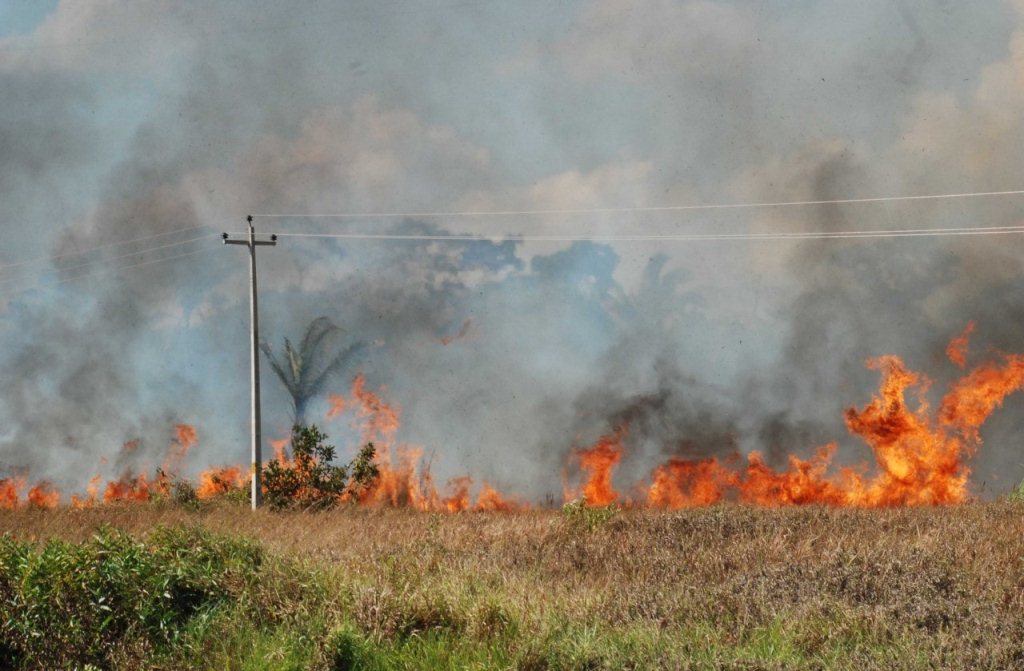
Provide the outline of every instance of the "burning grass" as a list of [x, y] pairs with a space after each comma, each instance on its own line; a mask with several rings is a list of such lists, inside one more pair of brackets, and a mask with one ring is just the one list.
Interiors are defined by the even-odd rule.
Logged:
[[[691, 461], [673, 456], [652, 468], [648, 477], [625, 488], [616, 481], [616, 470], [629, 455], [629, 423], [616, 426], [590, 446], [568, 450], [563, 491], [567, 502], [578, 498], [593, 506], [617, 505], [675, 510], [729, 501], [764, 506], [820, 504], [869, 508], [963, 503], [970, 499], [970, 459], [981, 447], [980, 427], [1008, 396], [1024, 387], [1024, 355], [996, 353], [952, 383], [935, 408], [929, 404], [930, 378], [909, 369], [898, 356], [888, 355], [869, 360], [867, 366], [880, 372], [879, 391], [862, 407], [849, 407], [843, 416], [849, 433], [870, 446], [875, 463], [842, 468], [833, 462], [840, 446], [834, 442], [818, 447], [808, 458], [790, 454], [785, 466], [775, 468], [757, 453]], [[530, 508], [529, 503], [465, 475], [453, 478], [443, 487], [436, 486], [421, 447], [397, 442], [401, 410], [370, 389], [361, 373], [355, 378], [349, 396], [331, 395], [327, 422], [347, 413], [365, 445], [376, 446], [373, 482], [357, 489], [340, 487], [336, 502], [442, 512], [483, 511], [516, 511]], [[99, 475], [89, 482], [84, 496], [76, 492], [66, 499], [45, 481], [28, 486], [27, 477], [0, 479], [0, 507], [55, 507], [63, 501], [79, 508], [120, 501], [146, 501], [171, 495], [176, 484], [170, 476], [199, 441], [195, 428], [178, 424], [166, 458], [153, 475], [126, 473], [101, 487]], [[231, 465], [206, 470], [188, 490], [202, 500], [246, 487], [249, 469]], [[947, 354], [953, 365], [966, 370], [971, 324], [950, 343]], [[289, 455], [289, 440], [272, 441], [277, 465], [295, 463], [296, 454]], [[137, 445], [128, 442], [123, 449], [132, 452]]]
[[[1, 644], [10, 654], [31, 636], [32, 617], [45, 623], [46, 657], [24, 663], [25, 668], [95, 663], [110, 668], [523, 668], [527, 669], [712, 668], [882, 669], [967, 668], [1020, 668], [1024, 662], [1024, 508], [1010, 503], [872, 510], [815, 506], [766, 509], [728, 504], [671, 512], [575, 507], [560, 511], [444, 515], [395, 510], [351, 508], [321, 513], [249, 512], [220, 502], [192, 507], [159, 504], [49, 510], [0, 511], [0, 526], [10, 535], [0, 552], [0, 583], [7, 622], [13, 614], [22, 629], [4, 629]], [[200, 586], [187, 608], [163, 610], [161, 592], [146, 586], [177, 579], [175, 595]], [[58, 630], [62, 626], [97, 627], [106, 603], [115, 623], [102, 638]], [[45, 620], [59, 591], [63, 618]]]

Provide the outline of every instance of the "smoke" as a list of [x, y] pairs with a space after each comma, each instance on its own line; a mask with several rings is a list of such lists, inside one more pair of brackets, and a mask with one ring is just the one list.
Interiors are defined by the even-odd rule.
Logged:
[[[76, 212], [69, 202], [74, 198], [69, 181], [76, 170], [89, 163], [95, 148], [91, 121], [84, 110], [95, 103], [96, 91], [71, 77], [59, 75], [41, 80], [26, 73], [0, 69], [0, 89], [6, 101], [0, 113], [0, 201], [0, 225], [7, 234], [0, 261], [4, 265], [30, 257], [18, 255], [19, 250], [38, 249], [52, 232], [46, 225], [57, 217]], [[4, 291], [10, 288], [11, 272], [2, 272], [0, 277]]]
[[[680, 202], [816, 200], [872, 195], [1014, 188], [1006, 176], [1022, 173], [1021, 121], [1004, 110], [1020, 108], [1022, 33], [1003, 8], [976, 11], [915, 3], [866, 3], [838, 18], [727, 2], [561, 5], [540, 12], [508, 6], [400, 10], [374, 4], [298, 8], [269, 1], [250, 7], [242, 24], [231, 2], [187, 8], [154, 1], [117, 13], [103, 3], [63, 3], [34, 36], [33, 49], [0, 57], [0, 116], [0, 212], [6, 220], [51, 219], [50, 226], [19, 228], [29, 241], [51, 244], [51, 279], [69, 280], [54, 292], [5, 300], [0, 322], [1, 362], [11, 381], [0, 399], [0, 470], [23, 469], [73, 485], [126, 440], [141, 438], [140, 461], [164, 450], [175, 422], [197, 424], [203, 459], [235, 463], [244, 452], [248, 344], [244, 255], [217, 245], [216, 232], [236, 229], [250, 213], [535, 209]], [[780, 245], [520, 244], [499, 241], [378, 243], [282, 237], [279, 246], [259, 250], [263, 338], [299, 337], [309, 321], [324, 314], [368, 347], [357, 365], [403, 409], [401, 439], [436, 451], [439, 477], [465, 472], [535, 498], [558, 491], [566, 453], [621, 424], [629, 424], [623, 479], [644, 477], [666, 455], [695, 459], [760, 449], [772, 464], [838, 437], [849, 462], [864, 458], [842, 423], [843, 408], [866, 402], [877, 381], [864, 359], [892, 351], [941, 382], [957, 372], [944, 361], [944, 346], [970, 319], [978, 323], [968, 360], [990, 348], [1023, 351], [1020, 261], [1005, 240], [812, 241]], [[659, 216], [534, 219], [257, 219], [261, 232], [548, 233], [864, 229], [1019, 223], [1010, 201], [795, 209], [712, 214], [700, 219]], [[265, 386], [266, 434], [288, 433], [288, 393], [270, 379]], [[986, 427], [987, 445], [1005, 445], [1018, 423], [1008, 410]], [[980, 454], [980, 470], [1017, 469], [1007, 449]], [[357, 366], [351, 361], [325, 391], [341, 393]], [[113, 268], [194, 252], [192, 256], [116, 273]], [[964, 41], [960, 25], [969, 25], [993, 39]], [[313, 421], [327, 410], [314, 399], [306, 410]], [[327, 430], [343, 438], [349, 428], [338, 419]], [[66, 46], [87, 33], [95, 45]]]

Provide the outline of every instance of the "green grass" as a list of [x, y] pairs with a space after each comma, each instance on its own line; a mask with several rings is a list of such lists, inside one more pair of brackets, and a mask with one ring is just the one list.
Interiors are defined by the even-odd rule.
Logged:
[[237, 594], [242, 593], [258, 571], [263, 555], [258, 546], [241, 540], [217, 538], [198, 529], [159, 528], [142, 543], [117, 530], [104, 529], [87, 543], [74, 544], [53, 540], [38, 548], [5, 536], [0, 542], [0, 595], [3, 601], [3, 616], [0, 620], [0, 657], [5, 665], [15, 667], [31, 664], [44, 667], [115, 663], [120, 656], [143, 653], [159, 656], [179, 647], [188, 628]]

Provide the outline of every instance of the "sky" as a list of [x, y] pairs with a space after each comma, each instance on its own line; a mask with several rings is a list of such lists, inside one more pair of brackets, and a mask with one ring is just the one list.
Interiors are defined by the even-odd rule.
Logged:
[[[220, 246], [220, 231], [241, 232], [247, 214], [334, 214], [593, 209], [1018, 190], [1024, 162], [1024, 2], [927, 0], [769, 3], [699, 0], [514, 2], [435, 0], [417, 2], [0, 0], [0, 371], [0, 475], [26, 471], [68, 487], [125, 465], [112, 459], [126, 440], [141, 439], [143, 457], [163, 452], [178, 422], [194, 424], [201, 439], [188, 468], [246, 461], [248, 452], [248, 310], [246, 258], [241, 248]], [[261, 336], [276, 348], [322, 315], [342, 326], [347, 341], [366, 343], [325, 390], [344, 394], [357, 371], [403, 410], [399, 440], [425, 447], [440, 478], [464, 472], [533, 498], [559, 493], [566, 454], [631, 417], [634, 424], [622, 478], [641, 477], [666, 456], [694, 457], [760, 450], [776, 460], [838, 439], [843, 460], [856, 464], [869, 454], [843, 427], [843, 409], [868, 403], [879, 379], [865, 360], [891, 352], [933, 380], [934, 395], [961, 372], [943, 357], [946, 343], [974, 320], [973, 362], [1000, 351], [1023, 351], [1024, 286], [1015, 236], [845, 241], [608, 241], [608, 235], [834, 230], [1018, 225], [1021, 197], [760, 209], [502, 216], [257, 217], [260, 233], [461, 233], [487, 236], [473, 241], [393, 241], [287, 237], [260, 252]], [[977, 493], [1001, 493], [1024, 477], [1017, 437], [1024, 426], [1024, 401], [1013, 396], [986, 426], [973, 480]], [[288, 395], [266, 372], [263, 432], [273, 439], [289, 432]], [[508, 241], [517, 233], [595, 237], [592, 242]], [[352, 430], [345, 418], [323, 423], [346, 446]], [[319, 421], [328, 403], [318, 398], [310, 412]]]

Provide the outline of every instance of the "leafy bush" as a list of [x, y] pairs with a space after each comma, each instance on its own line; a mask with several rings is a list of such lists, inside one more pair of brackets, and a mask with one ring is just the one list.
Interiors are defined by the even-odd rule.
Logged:
[[602, 507], [592, 507], [587, 505], [586, 497], [581, 497], [563, 506], [562, 511], [563, 516], [572, 526], [592, 530], [605, 524], [617, 514], [618, 509], [614, 504]]
[[40, 548], [5, 536], [0, 539], [0, 668], [16, 668], [30, 664], [42, 668], [72, 668], [90, 664], [106, 668], [124, 651], [159, 653], [179, 641], [194, 616], [231, 599], [242, 591], [262, 561], [260, 548], [245, 541], [219, 539], [199, 530], [158, 528], [143, 543], [120, 531], [102, 530], [91, 541], [78, 545], [53, 540]]
[[291, 444], [292, 459], [272, 459], [263, 470], [264, 496], [267, 504], [274, 508], [298, 507], [319, 509], [331, 507], [346, 498], [352, 499], [374, 482], [380, 473], [374, 461], [375, 451], [372, 442], [363, 447], [353, 461], [345, 465], [333, 465], [337, 450], [326, 442], [327, 436], [314, 425], [308, 426], [296, 425], [293, 429]]

